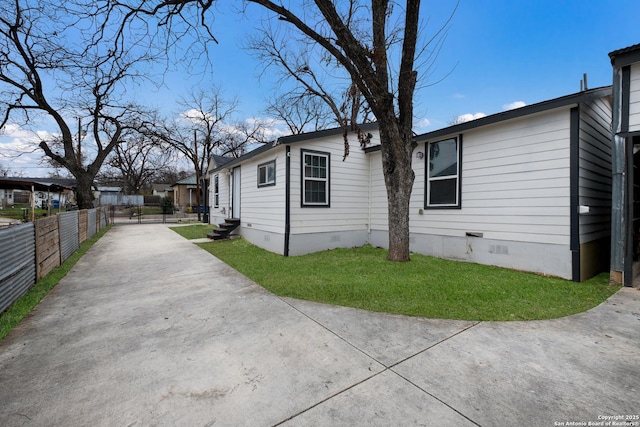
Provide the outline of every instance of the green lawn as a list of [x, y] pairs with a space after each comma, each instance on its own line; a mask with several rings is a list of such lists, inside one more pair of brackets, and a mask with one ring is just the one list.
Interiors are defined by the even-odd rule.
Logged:
[[109, 230], [111, 226], [107, 226], [101, 230], [92, 237], [81, 244], [78, 250], [71, 255], [64, 263], [39, 280], [31, 289], [4, 312], [0, 314], [0, 340], [2, 340], [14, 327], [18, 325], [23, 318], [30, 313], [35, 306], [46, 296], [71, 269], [77, 262], [89, 249], [92, 245], [96, 242]]
[[368, 246], [352, 249], [338, 249], [294, 257], [285, 257], [268, 252], [252, 245], [243, 239], [199, 244], [206, 250], [243, 274], [277, 295], [375, 311], [433, 318], [473, 320], [527, 320], [557, 318], [587, 310], [600, 304], [620, 288], [608, 285], [608, 274], [602, 274], [583, 283], [576, 283], [562, 279], [489, 266], [440, 259], [412, 253], [412, 261], [407, 263], [387, 262], [385, 250]]
[[192, 225], [180, 226], [174, 227], [170, 227], [171, 229], [185, 238], [191, 240], [207, 237], [207, 233], [211, 233], [216, 226], [211, 224], [196, 224]]
[[[10, 207], [6, 208], [0, 210], [0, 217], [10, 218], [17, 220], [22, 220], [31, 221], [31, 208], [27, 205], [15, 205], [14, 207]], [[35, 220], [46, 216], [48, 213], [47, 209], [42, 209], [37, 207], [34, 211], [35, 215]], [[59, 212], [59, 209], [55, 209], [51, 208], [51, 215], [54, 215]]]

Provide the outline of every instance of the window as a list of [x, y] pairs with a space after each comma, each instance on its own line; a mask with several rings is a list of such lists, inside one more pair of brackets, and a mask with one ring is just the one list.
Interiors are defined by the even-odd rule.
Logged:
[[218, 208], [219, 206], [219, 175], [215, 175], [214, 178], [213, 192], [213, 196], [214, 208]]
[[453, 138], [442, 141], [428, 143], [425, 208], [441, 207], [460, 208], [460, 203], [459, 185], [460, 177], [460, 156], [461, 148], [457, 138]]
[[258, 165], [258, 187], [271, 186], [275, 185], [275, 160], [270, 162]]
[[314, 152], [302, 150], [302, 155], [303, 159], [302, 166], [302, 206], [318, 206], [329, 207], [329, 167], [330, 155], [327, 153]]

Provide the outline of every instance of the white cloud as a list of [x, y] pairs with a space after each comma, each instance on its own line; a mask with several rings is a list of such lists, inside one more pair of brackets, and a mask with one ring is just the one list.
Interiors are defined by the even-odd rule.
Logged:
[[453, 98], [456, 99], [464, 99], [465, 97], [465, 95], [464, 94], [456, 93], [454, 95], [453, 93]]
[[463, 123], [481, 118], [486, 116], [486, 114], [481, 112], [478, 112], [474, 114], [470, 113], [463, 114], [456, 117], [454, 122], [457, 124]]
[[415, 126], [417, 130], [425, 129], [426, 128], [430, 126], [431, 124], [430, 120], [427, 118], [423, 118], [415, 123]]
[[523, 107], [527, 105], [524, 101], [515, 101], [513, 102], [508, 104], [504, 104], [503, 107], [503, 109], [504, 111], [511, 110]]
[[48, 168], [41, 165], [41, 161], [43, 154], [38, 145], [43, 140], [50, 140], [58, 135], [51, 132], [43, 130], [32, 131], [13, 123], [9, 123], [5, 125], [0, 133], [0, 162], [2, 166], [9, 169], [12, 175], [44, 176], [49, 172]]

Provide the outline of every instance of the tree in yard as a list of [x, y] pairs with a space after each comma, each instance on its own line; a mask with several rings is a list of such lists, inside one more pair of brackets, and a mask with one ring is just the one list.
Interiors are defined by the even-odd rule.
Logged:
[[[276, 84], [279, 91], [293, 81], [293, 87], [283, 93], [270, 103], [268, 111], [284, 121], [294, 134], [306, 131], [316, 131], [331, 125], [343, 127], [345, 134], [345, 143], [348, 144], [347, 135], [348, 130], [358, 130], [358, 125], [371, 120], [369, 108], [361, 93], [343, 68], [334, 61], [328, 60], [321, 48], [295, 35], [294, 30], [286, 28], [274, 28], [270, 25], [264, 24], [257, 34], [251, 38], [246, 47], [255, 57], [265, 65], [263, 73], [273, 69], [279, 78]], [[345, 155], [349, 146], [345, 145]], [[362, 133], [358, 133], [359, 138], [363, 137]]]
[[168, 164], [172, 163], [172, 153], [161, 148], [159, 142], [141, 135], [137, 135], [125, 140], [116, 146], [107, 161], [108, 169], [103, 171], [99, 175], [101, 179], [119, 180], [123, 182], [125, 194], [141, 194], [140, 191], [147, 186], [166, 169]]
[[[93, 208], [92, 182], [108, 156], [120, 142], [142, 125], [146, 116], [137, 105], [122, 102], [126, 84], [138, 77], [136, 67], [147, 60], [146, 54], [135, 57], [122, 53], [118, 54], [98, 42], [85, 41], [83, 31], [92, 28], [91, 14], [95, 17], [98, 10], [87, 4], [85, 8], [75, 8], [73, 3], [41, 0], [13, 0], [0, 3], [0, 129], [11, 122], [19, 122], [22, 127], [35, 129], [46, 120], [53, 123], [55, 130], [52, 137], [40, 140], [39, 148], [54, 163], [65, 168], [77, 179], [76, 200], [80, 209]], [[86, 127], [80, 130], [83, 120]], [[78, 122], [78, 134], [74, 131]], [[96, 33], [91, 29], [89, 36]]]
[[[325, 54], [326, 61], [332, 61], [346, 70], [356, 91], [365, 99], [379, 126], [383, 170], [388, 202], [389, 240], [388, 260], [409, 261], [409, 203], [415, 175], [412, 169], [412, 154], [416, 144], [413, 138], [414, 93], [418, 82], [418, 68], [426, 69], [427, 74], [437, 56], [447, 28], [443, 26], [428, 40], [419, 41], [420, 1], [391, 2], [387, 0], [373, 0], [369, 2], [354, 0], [340, 2], [325, 0], [285, 3], [266, 0], [245, 0], [246, 6], [258, 5], [271, 13], [271, 18], [296, 29], [312, 45], [321, 48]], [[212, 15], [213, 0], [130, 0], [125, 23], [137, 17], [155, 16], [163, 23], [170, 23], [182, 17], [189, 6], [204, 21]], [[424, 55], [417, 64], [420, 53]], [[426, 73], [422, 78], [424, 83], [427, 77]]]
[[301, 134], [305, 132], [311, 132], [329, 128], [335, 119], [327, 109], [326, 105], [317, 97], [305, 97], [292, 94], [286, 94], [283, 96], [276, 96], [269, 100], [266, 112], [269, 116], [281, 121], [285, 124], [288, 130], [292, 134]]
[[[193, 165], [196, 181], [196, 203], [199, 207], [201, 203], [201, 194], [200, 183], [212, 154], [240, 156], [248, 143], [262, 143], [262, 124], [258, 122], [230, 125], [226, 122], [237, 107], [237, 101], [225, 99], [217, 87], [209, 91], [198, 91], [191, 94], [180, 103], [186, 110], [180, 114], [180, 119], [175, 121], [168, 121], [163, 125], [154, 126], [148, 129], [147, 134], [162, 141], [169, 148], [176, 151]], [[200, 212], [198, 208], [198, 218], [200, 221]]]

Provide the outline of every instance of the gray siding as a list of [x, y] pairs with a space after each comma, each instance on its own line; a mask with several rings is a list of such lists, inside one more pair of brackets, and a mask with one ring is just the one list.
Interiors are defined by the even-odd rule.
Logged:
[[585, 243], [610, 236], [611, 224], [611, 186], [612, 182], [611, 169], [611, 104], [609, 99], [601, 99], [581, 106], [580, 117], [579, 154], [579, 205], [590, 207], [590, 213], [580, 215], [579, 227], [580, 243]]
[[88, 210], [87, 217], [88, 224], [87, 225], [87, 238], [91, 238], [93, 236], [97, 233], [97, 209], [90, 209], [92, 210]]
[[61, 246], [61, 260], [64, 261], [79, 248], [79, 236], [78, 211], [59, 213], [60, 242]]
[[10, 306], [14, 301], [27, 292], [36, 281], [35, 238], [35, 228], [33, 223], [28, 223], [19, 226], [0, 231], [0, 272], [0, 313]]
[[629, 97], [629, 131], [640, 131], [640, 64], [637, 63], [630, 66], [630, 78]]

